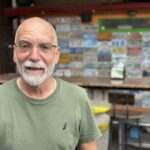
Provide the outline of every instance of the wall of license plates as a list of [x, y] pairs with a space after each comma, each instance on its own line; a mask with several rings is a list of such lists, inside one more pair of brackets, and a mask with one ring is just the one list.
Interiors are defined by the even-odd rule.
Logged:
[[60, 76], [94, 76], [107, 78], [114, 77], [118, 78], [122, 78], [122, 74], [126, 78], [140, 78], [144, 76], [150, 76], [150, 32], [115, 32], [107, 33], [103, 32], [103, 33], [99, 32], [99, 25], [94, 23], [82, 23], [81, 18], [79, 17], [75, 17], [71, 18], [67, 17], [58, 17], [56, 18], [48, 18], [48, 21], [54, 25], [57, 32], [58, 38], [58, 42], [61, 49], [61, 54], [60, 61], [55, 72], [55, 75]]

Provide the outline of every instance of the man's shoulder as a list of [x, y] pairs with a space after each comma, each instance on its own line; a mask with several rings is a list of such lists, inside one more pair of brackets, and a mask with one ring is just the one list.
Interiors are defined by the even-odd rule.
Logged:
[[74, 83], [66, 81], [67, 80], [59, 79], [61, 86], [63, 86], [63, 87], [68, 89], [69, 90], [70, 89], [71, 90], [84, 91], [85, 89], [81, 87]]
[[85, 89], [84, 88], [77, 85], [73, 83], [60, 79], [59, 78], [60, 82], [60, 87], [63, 91], [64, 93], [65, 91], [66, 95], [71, 96], [73, 99], [73, 97], [75, 98], [79, 97], [77, 98], [83, 98], [87, 99], [87, 93]]
[[0, 85], [0, 93], [1, 97], [5, 95], [9, 96], [8, 95], [12, 92], [13, 92], [14, 84], [16, 80], [15, 79], [11, 79], [13, 80], [10, 80], [7, 82]]

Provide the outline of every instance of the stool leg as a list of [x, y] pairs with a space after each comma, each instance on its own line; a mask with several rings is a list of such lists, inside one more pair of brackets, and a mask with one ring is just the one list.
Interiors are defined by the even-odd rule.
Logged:
[[112, 133], [113, 128], [112, 130], [113, 126], [113, 117], [111, 115], [110, 119], [109, 128], [109, 137], [108, 150], [112, 150], [113, 148], [112, 147], [113, 145], [112, 142], [113, 144], [112, 139], [113, 131]]
[[139, 120], [137, 120], [137, 124], [139, 139], [138, 137], [139, 145], [139, 150], [142, 150], [142, 137], [140, 133], [140, 131]]
[[125, 144], [125, 140], [126, 136], [125, 138], [126, 131], [125, 133], [125, 121], [123, 120], [119, 120], [119, 150], [126, 150]]
[[125, 136], [125, 141], [124, 145], [125, 149], [126, 150], [128, 149], [127, 145], [128, 143], [128, 139], [127, 141], [128, 137], [128, 128], [127, 130], [128, 126], [126, 122], [125, 124], [125, 130], [124, 128], [125, 132], [124, 134]]

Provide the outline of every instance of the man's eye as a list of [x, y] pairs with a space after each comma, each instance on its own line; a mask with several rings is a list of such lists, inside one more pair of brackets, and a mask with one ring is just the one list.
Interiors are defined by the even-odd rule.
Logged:
[[20, 46], [22, 47], [20, 48], [31, 48], [31, 46], [26, 44], [24, 44]]
[[50, 48], [50, 46], [46, 45], [40, 45], [40, 48], [44, 50], [49, 50]]
[[48, 49], [50, 48], [46, 46], [42, 46], [43, 49]]

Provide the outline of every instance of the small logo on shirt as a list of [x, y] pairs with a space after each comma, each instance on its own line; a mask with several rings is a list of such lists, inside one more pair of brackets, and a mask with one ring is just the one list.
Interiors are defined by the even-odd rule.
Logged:
[[67, 122], [65, 122], [63, 126], [62, 130], [65, 130], [67, 127]]

